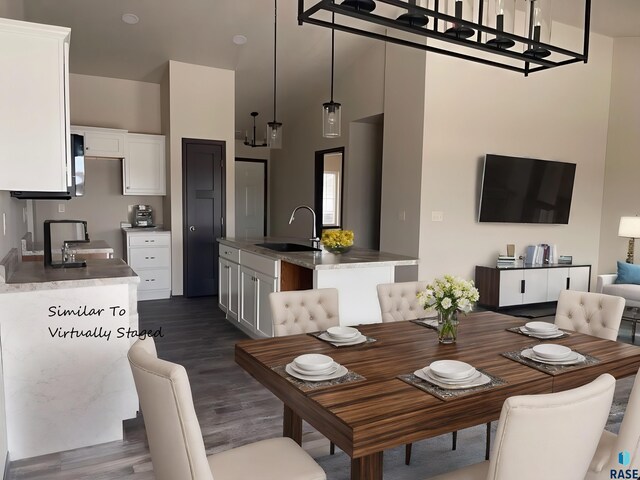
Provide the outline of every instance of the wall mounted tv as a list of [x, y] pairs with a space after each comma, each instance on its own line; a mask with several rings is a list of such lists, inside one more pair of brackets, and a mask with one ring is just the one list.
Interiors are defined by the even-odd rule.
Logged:
[[572, 163], [551, 161], [487, 154], [485, 158], [479, 213], [479, 222], [568, 224], [576, 166]]

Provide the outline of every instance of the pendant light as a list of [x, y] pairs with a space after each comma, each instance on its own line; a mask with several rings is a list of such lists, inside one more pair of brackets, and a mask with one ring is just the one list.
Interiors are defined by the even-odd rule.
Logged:
[[[341, 136], [341, 104], [334, 101], [334, 76], [335, 54], [335, 30], [332, 28], [331, 41], [331, 97], [330, 101], [323, 104], [323, 137], [330, 138], [335, 138]], [[335, 14], [332, 14], [332, 23], [335, 19]]]
[[277, 75], [277, 0], [274, 0], [274, 10], [275, 14], [274, 27], [274, 59], [273, 82], [273, 121], [268, 123], [268, 146], [273, 149], [280, 149], [282, 146], [282, 123], [276, 121], [276, 87], [277, 83], [276, 79]]
[[257, 147], [265, 147], [269, 145], [267, 143], [264, 139], [262, 143], [256, 143], [256, 117], [260, 114], [257, 112], [251, 112], [251, 116], [253, 117], [253, 135], [251, 141], [249, 141], [248, 135], [249, 134], [245, 133], [244, 145], [254, 148]]

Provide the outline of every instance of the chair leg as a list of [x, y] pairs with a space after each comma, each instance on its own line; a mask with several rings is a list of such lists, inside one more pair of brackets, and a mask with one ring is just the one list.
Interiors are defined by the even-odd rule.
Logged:
[[452, 450], [456, 450], [457, 448], [457, 440], [458, 432], [456, 431], [455, 430], [452, 434]]
[[330, 455], [334, 455], [335, 453], [335, 444], [332, 442], [330, 442]]
[[410, 443], [405, 445], [405, 463], [406, 465], [410, 465], [412, 449], [412, 444]]
[[489, 460], [491, 444], [491, 421], [486, 424], [487, 429], [486, 430], [486, 445], [485, 460]]

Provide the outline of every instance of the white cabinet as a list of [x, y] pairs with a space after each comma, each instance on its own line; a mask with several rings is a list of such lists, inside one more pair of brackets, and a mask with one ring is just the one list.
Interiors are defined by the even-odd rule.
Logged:
[[126, 261], [141, 279], [138, 288], [138, 300], [145, 300], [169, 298], [171, 293], [171, 250], [170, 232], [164, 231], [150, 231], [126, 228], [124, 230]]
[[66, 28], [17, 21], [0, 18], [0, 103], [0, 190], [49, 191], [63, 191], [67, 189], [67, 168], [70, 151], [68, 77], [68, 60], [70, 29]]
[[165, 137], [161, 135], [127, 134], [126, 150], [123, 162], [124, 195], [166, 195], [166, 180]]
[[71, 133], [79, 134], [84, 136], [85, 155], [92, 157], [121, 158], [125, 156], [127, 136], [127, 130], [112, 129], [95, 127], [71, 126]]
[[239, 262], [239, 251], [234, 248], [221, 245], [219, 256], [219, 307], [227, 314], [227, 318], [238, 320], [239, 305], [240, 277], [240, 265], [236, 262]]

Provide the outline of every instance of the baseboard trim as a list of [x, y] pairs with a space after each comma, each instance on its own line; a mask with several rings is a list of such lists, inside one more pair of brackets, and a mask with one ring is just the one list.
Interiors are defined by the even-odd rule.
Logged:
[[3, 474], [3, 480], [8, 480], [9, 476], [9, 472], [10, 462], [9, 452], [7, 451], [5, 462], [5, 466]]

